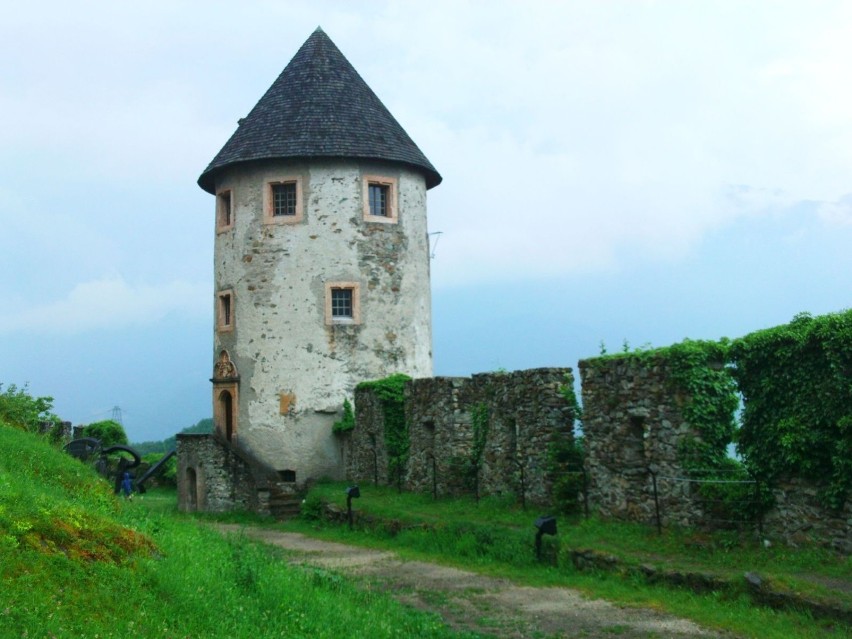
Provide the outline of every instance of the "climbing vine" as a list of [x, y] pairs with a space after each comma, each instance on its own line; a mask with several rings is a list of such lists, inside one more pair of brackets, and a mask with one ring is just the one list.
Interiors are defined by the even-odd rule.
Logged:
[[471, 444], [467, 454], [455, 455], [449, 461], [450, 473], [460, 480], [465, 489], [473, 492], [478, 503], [480, 496], [480, 470], [490, 428], [490, 411], [486, 402], [480, 402], [471, 409]]
[[672, 382], [687, 398], [683, 407], [683, 415], [697, 433], [697, 437], [684, 439], [679, 452], [683, 466], [693, 480], [704, 480], [696, 486], [704, 508], [715, 520], [733, 523], [757, 520], [771, 504], [771, 494], [759, 487], [746, 465], [730, 456], [728, 449], [737, 437], [736, 411], [739, 405], [739, 389], [728, 365], [730, 342], [725, 338], [717, 342], [686, 340], [667, 349], [672, 373]]
[[731, 346], [731, 359], [734, 365], [733, 373], [743, 394], [744, 408], [737, 446], [748, 464], [769, 481], [785, 475], [797, 475], [823, 484], [821, 496], [825, 504], [840, 509], [852, 489], [852, 310], [814, 317], [806, 313], [798, 315], [788, 324], [752, 333], [733, 342]]
[[343, 414], [342, 418], [334, 423], [332, 428], [333, 432], [339, 434], [346, 433], [354, 429], [355, 425], [355, 417], [353, 408], [348, 398], [343, 401]]
[[397, 487], [401, 489], [402, 481], [409, 458], [409, 430], [405, 419], [404, 402], [404, 384], [412, 378], [404, 374], [395, 374], [379, 380], [363, 382], [357, 385], [357, 389], [368, 389], [373, 391], [381, 403], [384, 420], [384, 438], [388, 461], [388, 469], [389, 479], [396, 482]]
[[728, 466], [728, 445], [733, 441], [736, 430], [735, 416], [739, 401], [736, 383], [726, 366], [728, 341], [724, 340], [718, 342], [685, 340], [666, 349], [671, 369], [671, 380], [677, 391], [685, 392], [684, 417], [698, 433], [698, 437], [686, 442], [682, 451], [683, 462], [688, 469], [715, 469]]
[[479, 487], [480, 483], [480, 471], [482, 464], [482, 460], [489, 432], [490, 414], [487, 404], [481, 402], [475, 406], [472, 411], [472, 441], [471, 450], [468, 463], [468, 475], [472, 483], [476, 500], [479, 501], [480, 495]]
[[574, 390], [572, 376], [566, 376], [564, 384], [559, 387], [560, 394], [572, 408], [573, 420], [564, 433], [558, 433], [549, 445], [547, 460], [547, 470], [552, 479], [551, 498], [557, 512], [569, 514], [579, 512], [581, 509], [584, 486], [584, 460], [585, 454], [582, 437], [575, 437], [572, 432], [575, 424], [582, 420], [582, 410]]

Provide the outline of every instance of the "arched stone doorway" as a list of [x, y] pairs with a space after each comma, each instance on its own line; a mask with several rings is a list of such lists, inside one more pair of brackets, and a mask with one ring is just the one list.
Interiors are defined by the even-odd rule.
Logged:
[[232, 442], [237, 435], [238, 429], [238, 419], [239, 403], [238, 399], [239, 377], [236, 366], [231, 360], [228, 351], [224, 349], [219, 353], [219, 357], [214, 366], [214, 375], [211, 381], [213, 385], [213, 407], [215, 430], [228, 442]]

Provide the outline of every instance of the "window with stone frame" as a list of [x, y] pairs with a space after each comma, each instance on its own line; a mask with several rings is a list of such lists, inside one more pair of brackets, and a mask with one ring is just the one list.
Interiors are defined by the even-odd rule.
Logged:
[[225, 189], [218, 192], [216, 196], [216, 226], [217, 232], [222, 232], [232, 229], [234, 224], [233, 193], [232, 189]]
[[293, 224], [300, 223], [304, 218], [304, 214], [301, 177], [296, 176], [288, 176], [268, 181], [265, 186], [263, 207], [265, 224]]
[[363, 211], [363, 216], [366, 221], [385, 223], [397, 223], [398, 219], [397, 203], [398, 199], [397, 188], [397, 179], [392, 177], [367, 175], [363, 177], [364, 188], [363, 195], [364, 204]]
[[360, 285], [355, 282], [330, 282], [326, 284], [325, 303], [325, 321], [326, 325], [341, 324], [360, 324], [361, 320], [360, 313]]
[[219, 332], [231, 331], [234, 327], [234, 315], [233, 292], [229, 290], [217, 293], [217, 328]]
[[273, 217], [284, 216], [295, 216], [297, 211], [296, 207], [297, 199], [297, 190], [295, 182], [287, 182], [272, 184], [272, 213]]

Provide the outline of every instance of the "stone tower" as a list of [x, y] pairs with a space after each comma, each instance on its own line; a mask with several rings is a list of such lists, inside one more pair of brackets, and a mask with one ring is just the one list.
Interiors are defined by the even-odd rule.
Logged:
[[214, 421], [219, 439], [277, 472], [282, 480], [299, 484], [311, 479], [342, 476], [342, 451], [331, 430], [345, 398], [352, 396], [356, 383], [401, 372], [417, 378], [432, 375], [430, 286], [426, 191], [441, 182], [441, 176], [329, 38], [319, 27], [301, 48], [198, 179], [199, 186], [216, 197], [215, 246], [215, 312], [213, 384]]

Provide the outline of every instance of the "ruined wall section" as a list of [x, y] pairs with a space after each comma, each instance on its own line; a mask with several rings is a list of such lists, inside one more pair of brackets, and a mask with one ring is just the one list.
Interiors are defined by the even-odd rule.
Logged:
[[482, 481], [494, 493], [508, 491], [518, 494], [520, 489], [520, 474], [523, 470], [526, 498], [539, 503], [549, 502], [552, 484], [550, 455], [556, 439], [573, 441], [574, 407], [564, 398], [561, 388], [573, 388], [573, 375], [570, 368], [544, 368], [517, 371], [504, 375], [490, 375], [482, 381], [490, 421], [488, 444], [485, 451]]
[[[470, 378], [444, 377], [411, 380], [405, 386], [405, 411], [409, 432], [409, 457], [404, 484], [404, 489], [441, 495], [470, 492], [470, 487], [461, 470], [464, 459], [471, 456], [474, 412], [480, 406], [488, 416], [488, 432], [480, 470], [480, 495], [520, 494], [519, 472], [524, 469], [527, 500], [548, 502], [551, 481], [548, 458], [554, 438], [573, 438], [574, 409], [559, 391], [563, 385], [572, 386], [573, 380], [570, 368], [544, 368], [508, 373], [477, 374]], [[386, 456], [384, 450], [384, 421], [380, 402], [369, 388], [356, 391], [356, 425], [352, 436], [348, 476], [355, 481], [373, 481], [374, 449], [379, 460], [379, 483], [388, 483]]]
[[372, 389], [358, 388], [355, 391], [355, 426], [348, 435], [346, 459], [346, 476], [349, 480], [360, 483], [372, 483], [386, 486], [389, 482], [387, 453], [384, 436], [384, 415], [381, 402]]
[[470, 453], [472, 437], [470, 408], [480, 399], [477, 387], [470, 378], [456, 377], [435, 377], [437, 378], [414, 380], [405, 385], [405, 407], [406, 421], [409, 427], [410, 452], [405, 484], [409, 490], [447, 495], [455, 495], [464, 492], [463, 481], [454, 468], [457, 460]]
[[686, 474], [678, 457], [679, 446], [687, 438], [698, 437], [697, 433], [683, 416], [682, 408], [688, 398], [672, 387], [670, 366], [664, 357], [648, 356], [626, 356], [584, 360], [579, 362], [582, 384], [583, 428], [590, 504], [603, 516], [654, 524], [656, 520], [651, 468], [656, 472], [661, 483], [658, 487], [663, 525], [694, 525], [702, 521], [704, 514], [692, 498], [689, 483], [668, 478], [683, 478]]

